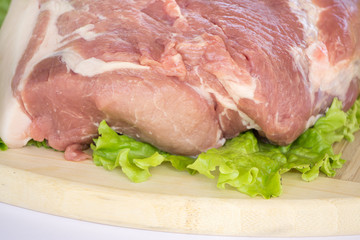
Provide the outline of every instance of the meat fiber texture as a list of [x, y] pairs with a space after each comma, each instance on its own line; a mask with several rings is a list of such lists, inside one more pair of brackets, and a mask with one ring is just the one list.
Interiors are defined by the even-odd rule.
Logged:
[[135, 1], [95, 0], [14, 0], [0, 33], [0, 53], [1, 101], [0, 136], [9, 147], [22, 147], [30, 138], [39, 141], [46, 139], [51, 147], [64, 151], [67, 159], [82, 159], [81, 150], [96, 137], [98, 124], [104, 119], [116, 131], [149, 143], [167, 152], [184, 155], [196, 155], [209, 149], [223, 145], [225, 141], [249, 129], [254, 129], [271, 142], [282, 145], [291, 143], [326, 111], [334, 97], [338, 97], [347, 109], [352, 105], [359, 93], [360, 71], [360, 0], [277, 0], [273, 1], [247, 0], [139, 0]]

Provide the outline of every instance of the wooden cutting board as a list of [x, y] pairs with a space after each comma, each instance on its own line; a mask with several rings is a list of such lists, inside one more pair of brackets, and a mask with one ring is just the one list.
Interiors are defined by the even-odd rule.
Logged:
[[341, 235], [360, 235], [360, 131], [355, 141], [350, 144], [343, 142], [335, 146], [336, 151], [343, 150], [343, 158], [348, 160], [343, 169], [339, 170], [335, 179], [322, 176], [313, 182], [308, 183], [300, 180], [300, 174], [291, 172], [283, 176], [283, 193], [281, 197], [268, 200], [260, 198], [251, 198], [234, 191], [217, 189], [215, 181], [200, 175], [191, 176], [184, 172], [178, 172], [165, 165], [151, 170], [153, 175], [148, 182], [137, 184], [129, 182], [120, 171], [109, 172], [95, 166], [91, 161], [77, 162], [64, 161], [62, 153], [31, 147], [0, 152], [0, 201], [22, 207], [60, 216], [100, 223], [136, 228], [186, 233], [248, 236], [318, 236]]

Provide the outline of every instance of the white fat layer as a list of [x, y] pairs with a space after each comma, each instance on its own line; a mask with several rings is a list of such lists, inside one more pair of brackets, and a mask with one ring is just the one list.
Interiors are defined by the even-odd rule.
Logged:
[[[331, 65], [329, 61], [329, 56], [325, 44], [321, 41], [319, 41], [317, 23], [322, 9], [314, 4], [313, 5], [312, 0], [290, 0], [289, 4], [292, 10], [297, 16], [299, 20], [303, 25], [307, 46], [305, 50], [299, 47], [292, 48], [290, 52], [293, 57], [295, 67], [301, 72], [303, 79], [309, 79], [308, 87], [312, 101], [314, 104], [315, 94], [319, 91], [324, 92], [330, 95], [338, 97], [343, 100], [346, 98], [346, 94], [352, 80], [357, 77], [360, 78], [360, 59], [352, 59], [340, 61], [335, 65]], [[312, 122], [310, 118], [308, 122]], [[321, 103], [316, 104], [321, 105]]]
[[197, 76], [199, 77], [200, 81], [200, 87], [195, 87], [191, 85], [192, 88], [199, 93], [199, 95], [203, 97], [205, 99], [210, 103], [213, 101], [210, 95], [210, 94], [214, 94], [213, 95], [217, 100], [225, 109], [229, 109], [234, 111], [238, 113], [242, 120], [242, 124], [248, 128], [248, 129], [252, 129], [261, 130], [260, 126], [256, 124], [254, 120], [253, 120], [246, 114], [238, 109], [233, 99], [223, 95], [218, 92], [213, 88], [207, 86], [206, 82], [204, 80], [198, 72], [198, 67], [195, 67], [194, 69]]
[[[251, 77], [252, 83], [248, 85], [248, 84], [241, 83], [241, 79], [237, 79], [237, 77], [233, 75], [230, 74], [219, 78], [221, 79], [219, 80], [225, 85], [227, 90], [233, 98], [235, 102], [239, 102], [241, 100], [239, 99], [244, 99], [244, 98], [253, 100], [256, 103], [258, 103], [254, 95], [256, 88], [256, 81], [255, 79]], [[245, 76], [245, 78], [247, 77], [249, 76]]]
[[80, 75], [88, 77], [92, 77], [98, 74], [104, 73], [105, 72], [112, 71], [120, 69], [129, 69], [146, 70], [151, 69], [147, 66], [144, 66], [137, 64], [129, 62], [115, 61], [109, 62], [105, 62], [99, 59], [95, 58], [84, 59], [79, 55], [72, 51], [67, 51], [62, 54], [62, 61], [66, 64], [67, 68]]
[[[36, 52], [33, 57], [27, 64], [24, 72], [23, 79], [26, 79], [32, 71], [35, 65], [44, 59], [50, 56], [58, 49], [60, 41], [64, 38], [58, 34], [58, 30], [56, 26], [56, 22], [59, 16], [74, 9], [69, 2], [64, 0], [53, 0], [47, 2], [41, 6], [41, 11], [50, 11], [50, 18], [49, 23], [46, 29], [45, 37], [39, 48]], [[22, 91], [27, 81], [21, 81], [18, 87], [18, 91]]]
[[303, 26], [305, 35], [307, 42], [309, 42], [316, 41], [318, 37], [318, 29], [316, 25], [320, 15], [321, 9], [315, 5], [312, 1], [313, 0], [290, 0], [289, 5], [293, 13], [297, 16], [299, 21]]
[[[105, 62], [97, 58], [84, 59], [76, 53], [70, 49], [58, 52], [55, 51], [69, 42], [63, 40], [68, 38], [71, 35], [77, 35], [78, 38], [82, 38], [88, 41], [92, 41], [101, 34], [94, 31], [94, 25], [90, 24], [83, 26], [66, 36], [61, 36], [58, 32], [56, 24], [58, 17], [65, 13], [73, 10], [74, 9], [70, 2], [65, 0], [53, 0], [46, 3], [41, 6], [41, 11], [50, 11], [50, 19], [46, 30], [46, 34], [44, 40], [38, 50], [33, 57], [27, 64], [23, 77], [24, 79], [31, 74], [34, 66], [42, 60], [52, 56], [59, 56], [62, 58], [63, 62], [67, 64], [67, 68], [72, 70], [76, 73], [89, 77], [108, 71], [112, 71], [118, 69], [150, 69], [148, 67], [128, 62], [112, 61], [114, 62]], [[26, 83], [25, 81], [22, 81], [19, 85], [18, 89], [21, 91]]]
[[2, 140], [6, 143], [8, 147], [12, 148], [16, 148], [24, 146], [31, 139], [28, 135], [28, 127], [30, 126], [31, 122], [30, 118], [23, 112], [17, 100], [13, 97], [6, 101], [6, 109], [1, 120], [1, 128], [0, 132]]
[[28, 128], [31, 122], [27, 115], [22, 111], [17, 101], [12, 94], [11, 86], [11, 82], [16, 70], [17, 65], [23, 54], [31, 37], [37, 18], [39, 12], [37, 0], [13, 0], [6, 18], [2, 26], [0, 33], [0, 69], [4, 69], [0, 73], [0, 136], [9, 147], [20, 147], [26, 144], [29, 138], [26, 134]]
[[292, 47], [290, 51], [290, 53], [294, 61], [293, 62], [294, 68], [298, 70], [300, 73], [302, 78], [305, 80], [308, 78], [309, 70], [309, 61], [303, 49], [299, 47]]
[[[221, 129], [219, 128], [217, 132], [217, 137], [218, 141], [215, 147], [220, 147], [224, 145], [226, 141], [227, 140], [223, 137], [223, 133]], [[210, 149], [210, 148], [208, 149], [206, 149], [206, 151]], [[210, 147], [212, 148], [214, 147]]]
[[306, 124], [306, 129], [307, 129], [314, 125], [317, 120], [324, 115], [321, 114], [319, 114], [315, 116], [311, 116], [308, 120]]
[[75, 31], [74, 32], [75, 34], [76, 32], [79, 36], [87, 41], [91, 41], [93, 40], [101, 34], [97, 33], [93, 31], [95, 26], [93, 24], [89, 24], [82, 27], [81, 27]]
[[[305, 37], [306, 43], [310, 44], [318, 41], [318, 29], [316, 25], [318, 20], [321, 9], [311, 2], [313, 0], [290, 0], [289, 5], [293, 13], [297, 16], [299, 21], [303, 26]], [[299, 70], [303, 79], [305, 80], [309, 78], [310, 64], [309, 59], [303, 48], [303, 47], [294, 46], [290, 51], [290, 53], [294, 60], [294, 67]], [[313, 103], [315, 98], [315, 94], [311, 84], [311, 78], [308, 87], [310, 92], [311, 102]]]
[[[310, 71], [309, 76], [313, 91], [315, 92], [320, 91], [325, 92], [331, 95], [336, 96], [343, 100], [346, 98], [346, 94], [350, 85], [351, 81], [355, 78], [360, 78], [360, 60], [343, 60], [339, 62], [335, 65], [331, 65], [329, 61], [328, 54], [326, 47], [322, 42], [315, 42], [309, 46], [306, 50], [307, 55], [311, 61]], [[324, 57], [319, 57], [319, 52], [322, 55], [320, 55]]]

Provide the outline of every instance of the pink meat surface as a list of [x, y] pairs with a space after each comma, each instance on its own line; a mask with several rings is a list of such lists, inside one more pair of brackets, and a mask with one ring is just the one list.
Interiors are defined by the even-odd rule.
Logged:
[[210, 148], [221, 146], [225, 141], [248, 129], [255, 129], [272, 142], [279, 144], [290, 144], [323, 113], [336, 96], [344, 101], [346, 110], [352, 105], [359, 93], [360, 66], [360, 0], [316, 0], [312, 1], [280, 0], [273, 1], [259, 0], [140, 0], [136, 1], [94, 0], [40, 0], [39, 5], [39, 16], [27, 47], [17, 67], [12, 84], [13, 93], [31, 120], [28, 136], [38, 141], [46, 139], [53, 148], [66, 151], [65, 158], [74, 160], [84, 158], [80, 151], [97, 136], [97, 125], [104, 119], [118, 132], [152, 144], [163, 150], [176, 154], [195, 155]]

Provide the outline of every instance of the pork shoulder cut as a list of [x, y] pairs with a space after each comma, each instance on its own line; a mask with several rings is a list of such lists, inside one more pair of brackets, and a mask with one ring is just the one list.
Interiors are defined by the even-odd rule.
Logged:
[[225, 140], [231, 138], [248, 129], [254, 129], [273, 143], [283, 145], [291, 143], [326, 111], [334, 97], [338, 97], [347, 110], [359, 95], [360, 71], [360, 1], [356, 0], [138, 0], [13, 0], [0, 34], [0, 83], [1, 99], [0, 136], [9, 147], [22, 147], [30, 138], [39, 141], [47, 139], [50, 146], [59, 150], [65, 150], [66, 159], [77, 159], [80, 155], [75, 153], [90, 143], [97, 134], [99, 122], [105, 120], [116, 131], [146, 142], [172, 154], [194, 155], [224, 144]]

